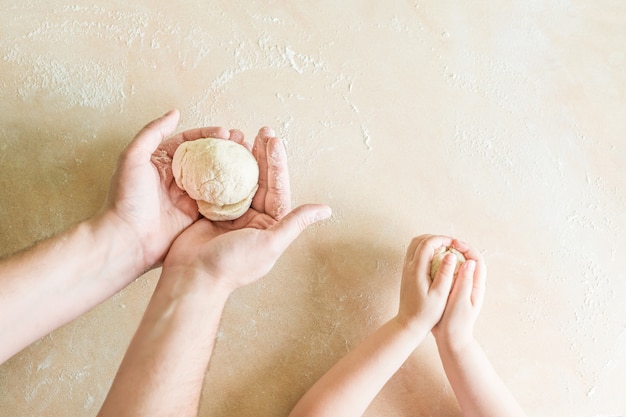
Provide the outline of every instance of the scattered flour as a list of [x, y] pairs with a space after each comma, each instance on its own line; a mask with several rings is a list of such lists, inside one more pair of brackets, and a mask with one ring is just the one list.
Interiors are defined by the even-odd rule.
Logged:
[[[122, 108], [127, 97], [134, 94], [134, 85], [126, 80], [128, 71], [140, 69], [151, 71], [158, 69], [160, 63], [176, 61], [182, 69], [194, 68], [209, 53], [212, 45], [211, 36], [196, 26], [182, 28], [157, 12], [148, 14], [143, 12], [110, 10], [96, 6], [63, 6], [49, 13], [43, 21], [34, 24], [28, 15], [16, 19], [15, 25], [33, 29], [24, 35], [0, 40], [0, 60], [6, 62], [16, 75], [14, 85], [18, 97], [25, 101], [45, 100], [63, 108], [80, 107], [103, 109], [113, 105]], [[28, 49], [20, 46], [28, 44]], [[137, 55], [135, 51], [145, 51]]]
[[112, 104], [120, 102], [124, 97], [124, 75], [105, 63], [88, 60], [75, 59], [71, 62], [50, 56], [43, 56], [32, 53], [21, 53], [15, 46], [3, 57], [5, 61], [27, 69], [19, 75], [16, 86], [19, 97], [25, 101], [30, 101], [42, 95], [59, 96], [68, 107], [79, 106], [93, 108], [104, 108]]

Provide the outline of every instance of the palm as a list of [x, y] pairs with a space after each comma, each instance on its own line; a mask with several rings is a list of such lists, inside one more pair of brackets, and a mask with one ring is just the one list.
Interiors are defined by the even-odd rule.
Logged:
[[[238, 130], [229, 130], [219, 127], [209, 127], [194, 129], [183, 132], [164, 140], [175, 128], [178, 121], [178, 112], [170, 112], [165, 116], [152, 122], [142, 129], [124, 151], [119, 161], [119, 165], [114, 176], [107, 205], [141, 244], [145, 267], [153, 266], [163, 259], [174, 238], [199, 218], [196, 202], [177, 186], [173, 177], [171, 162], [177, 148], [183, 142], [207, 137], [211, 137], [234, 141], [250, 148], [244, 141], [244, 135]], [[262, 130], [256, 140], [254, 153], [263, 171], [260, 176], [259, 191], [254, 203], [259, 215], [265, 212], [265, 204], [260, 204], [259, 198], [265, 199], [268, 194], [267, 179], [269, 166], [266, 149], [270, 138], [268, 130]], [[235, 227], [255, 227], [266, 223], [262, 216], [247, 215], [243, 220], [224, 227], [231, 229]], [[281, 169], [275, 169], [286, 175], [286, 161], [280, 161]], [[288, 195], [284, 193], [280, 198], [281, 204]]]
[[[141, 269], [153, 267], [168, 255], [168, 264], [184, 265], [185, 260], [191, 264], [203, 258], [210, 262], [212, 258], [225, 266], [225, 270], [232, 269], [225, 263], [226, 259], [235, 260], [229, 265], [242, 265], [237, 261], [244, 253], [251, 268], [241, 268], [229, 276], [258, 277], [258, 271], [266, 271], [294, 238], [310, 224], [330, 215], [329, 208], [317, 205], [304, 205], [290, 212], [290, 193], [286, 153], [281, 143], [269, 128], [261, 128], [251, 148], [240, 131], [214, 127], [189, 130], [164, 140], [177, 127], [178, 111], [172, 111], [164, 116], [146, 125], [126, 148], [120, 158], [107, 202], [106, 211], [127, 233], [127, 238], [138, 242], [143, 255]], [[241, 218], [226, 222], [211, 222], [200, 218], [196, 202], [177, 186], [174, 180], [171, 163], [176, 150], [182, 142], [209, 137], [235, 141], [252, 152], [259, 165], [259, 186], [249, 210]], [[225, 255], [221, 262], [215, 254]], [[172, 245], [174, 239], [181, 244]]]
[[160, 144], [158, 149], [152, 156], [152, 161], [158, 172], [163, 189], [163, 203], [165, 207], [173, 209], [172, 214], [176, 216], [182, 215], [193, 220], [199, 217], [196, 202], [177, 186], [174, 180], [171, 163], [175, 152], [179, 145], [186, 141], [209, 137], [232, 140], [240, 144], [252, 152], [259, 166], [259, 188], [252, 202], [252, 209], [240, 218], [233, 221], [218, 223], [219, 227], [231, 230], [246, 227], [267, 227], [269, 220], [281, 218], [290, 208], [289, 182], [286, 157], [283, 147], [277, 139], [273, 137], [273, 132], [268, 128], [262, 128], [256, 138], [252, 149], [244, 140], [243, 134], [237, 130], [228, 130], [218, 127], [193, 129], [172, 137]]
[[[243, 134], [235, 130], [230, 132], [229, 139], [241, 144], [252, 152], [259, 166], [259, 187], [253, 199], [251, 208], [241, 217], [231, 221], [207, 222], [211, 225], [206, 227], [204, 240], [216, 237], [226, 232], [248, 228], [257, 229], [266, 229], [272, 226], [290, 210], [290, 191], [286, 157], [285, 151], [279, 140], [273, 137], [273, 132], [268, 128], [262, 128], [256, 138], [252, 149], [243, 139]], [[170, 163], [165, 164], [164, 178], [169, 185], [171, 201], [176, 201], [183, 211], [198, 216], [197, 208], [194, 201], [178, 188], [174, 182]], [[170, 144], [165, 144], [165, 151], [170, 159], [176, 147], [182, 142], [181, 138], [171, 138], [175, 140]], [[193, 211], [189, 209], [183, 210], [182, 207], [186, 206], [190, 201], [193, 206]]]
[[181, 133], [161, 142], [164, 137], [174, 129], [177, 119], [170, 115], [149, 124], [140, 132], [124, 151], [114, 178], [109, 199], [109, 205], [129, 230], [133, 231], [142, 246], [146, 267], [152, 266], [162, 259], [175, 237], [199, 217], [196, 203], [177, 187], [172, 174], [171, 163], [176, 148], [184, 141], [197, 139], [203, 137], [214, 137], [224, 139], [239, 138], [226, 129], [218, 127], [199, 128]]
[[230, 222], [212, 222], [203, 218], [184, 231], [175, 241], [169, 251], [163, 268], [195, 271], [224, 288], [230, 291], [255, 281], [269, 272], [278, 258], [292, 241], [309, 225], [330, 215], [329, 208], [321, 205], [309, 204], [298, 207], [278, 220], [267, 214], [252, 208], [240, 219]]
[[[211, 277], [220, 279], [222, 283], [234, 289], [253, 281], [266, 274], [271, 268], [275, 262], [279, 253], [274, 254], [271, 248], [271, 233], [268, 229], [277, 223], [271, 216], [251, 209], [239, 219], [227, 222], [213, 222], [202, 218], [187, 229], [177, 238], [168, 254], [166, 262], [168, 267], [194, 265]], [[246, 262], [241, 262], [241, 255], [245, 254]]]
[[[285, 150], [269, 129], [263, 127], [257, 136], [251, 150], [259, 165], [259, 187], [249, 210], [240, 218], [230, 221], [213, 222], [202, 218], [182, 233], [168, 254], [167, 265], [192, 265], [200, 262], [204, 270], [210, 275], [221, 278], [235, 288], [259, 278], [271, 268], [282, 251], [272, 247], [273, 238], [271, 229], [290, 211], [290, 193]], [[238, 262], [242, 254], [246, 254], [246, 263]], [[234, 140], [245, 145], [241, 137], [235, 135]]]

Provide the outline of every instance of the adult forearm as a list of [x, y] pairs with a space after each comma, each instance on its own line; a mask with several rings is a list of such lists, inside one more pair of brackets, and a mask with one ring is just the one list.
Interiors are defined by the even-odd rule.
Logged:
[[139, 415], [188, 417], [196, 415], [202, 387], [203, 378], [211, 356], [220, 319], [229, 291], [213, 286], [191, 272], [175, 272], [164, 269], [163, 273], [138, 329], [129, 347], [99, 416], [135, 416]]
[[429, 331], [426, 327], [408, 328], [404, 326], [396, 319], [392, 319], [368, 337], [352, 351], [331, 368], [301, 399], [291, 413], [290, 417], [321, 416], [361, 416], [374, 398], [386, 383], [418, 346]]
[[4, 340], [0, 347], [0, 364], [23, 348], [58, 327], [74, 319], [117, 292], [140, 274], [142, 270], [141, 257], [136, 243], [111, 219], [103, 215], [81, 223], [58, 235], [41, 242], [29, 249], [0, 262], [0, 340]]
[[526, 415], [496, 372], [480, 345], [474, 340], [461, 347], [455, 347], [438, 339], [438, 347], [444, 368], [463, 413], [463, 417], [525, 417]]

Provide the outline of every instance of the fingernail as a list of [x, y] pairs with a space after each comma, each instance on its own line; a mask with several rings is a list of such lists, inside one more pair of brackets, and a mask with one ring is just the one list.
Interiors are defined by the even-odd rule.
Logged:
[[331, 207], [326, 207], [322, 209], [321, 209], [316, 212], [314, 216], [314, 220], [315, 222], [327, 219], [328, 218], [332, 215], [332, 209], [329, 208]]
[[454, 254], [450, 253], [449, 253], [445, 255], [443, 261], [444, 262], [451, 265], [455, 263], [456, 263], [456, 257]]
[[267, 126], [265, 126], [260, 129], [260, 133], [264, 136], [269, 137], [275, 137], [275, 131], [271, 128]]
[[466, 268], [468, 272], [472, 272], [475, 270], [476, 262], [473, 260], [470, 260], [466, 261]]

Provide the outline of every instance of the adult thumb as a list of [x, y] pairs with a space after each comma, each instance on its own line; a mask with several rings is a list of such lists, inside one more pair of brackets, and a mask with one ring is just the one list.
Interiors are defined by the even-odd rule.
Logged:
[[319, 221], [329, 218], [333, 212], [328, 206], [321, 204], [306, 204], [297, 207], [286, 215], [271, 228], [272, 232], [276, 234], [277, 246], [277, 250], [283, 251], [309, 226]]
[[143, 127], [128, 146], [128, 151], [130, 152], [149, 157], [157, 148], [162, 141], [174, 132], [178, 123], [180, 116], [179, 110], [173, 109], [168, 112], [164, 115], [152, 121]]

